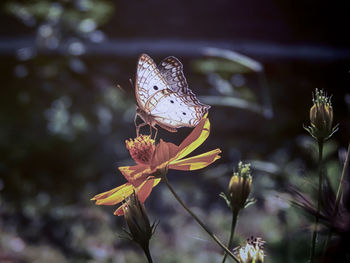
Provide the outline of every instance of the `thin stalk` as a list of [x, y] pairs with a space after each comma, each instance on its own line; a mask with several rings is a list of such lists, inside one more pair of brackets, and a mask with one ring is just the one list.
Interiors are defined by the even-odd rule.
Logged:
[[314, 263], [315, 251], [318, 231], [319, 215], [321, 206], [322, 190], [323, 174], [322, 167], [323, 147], [323, 141], [319, 139], [318, 144], [319, 153], [318, 164], [318, 170], [319, 178], [318, 193], [317, 212], [316, 216], [315, 217], [315, 226], [312, 237], [312, 242], [310, 259], [310, 263]]
[[169, 183], [166, 176], [167, 175], [163, 176], [163, 179], [165, 183], [173, 195], [176, 199], [183, 207], [197, 222], [207, 233], [228, 255], [238, 263], [239, 263], [239, 261], [237, 257], [217, 238], [211, 231], [184, 203]]
[[[233, 239], [236, 225], [238, 216], [238, 210], [232, 210], [232, 216], [231, 231], [227, 247], [228, 248], [230, 249], [232, 246]], [[223, 256], [222, 263], [225, 263], [227, 257], [227, 253], [225, 251]]]
[[147, 246], [141, 248], [143, 249], [148, 261], [148, 263], [153, 263], [153, 262], [149, 248], [148, 244]]
[[[344, 180], [346, 172], [348, 168], [349, 159], [350, 151], [350, 142], [349, 144], [346, 157], [344, 163], [340, 181], [338, 187], [337, 193], [336, 196], [336, 200], [333, 214], [333, 218], [337, 215], [339, 208], [339, 206], [343, 192], [344, 186], [345, 185]], [[325, 243], [323, 253], [325, 253], [325, 251], [332, 237], [333, 233], [332, 229], [330, 229], [328, 234], [327, 239]]]

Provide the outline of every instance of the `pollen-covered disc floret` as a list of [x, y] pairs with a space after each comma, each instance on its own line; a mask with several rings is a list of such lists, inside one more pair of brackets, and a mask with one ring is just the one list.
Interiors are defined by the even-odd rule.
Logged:
[[131, 156], [135, 161], [136, 163], [141, 164], [149, 164], [152, 158], [155, 148], [155, 141], [148, 135], [140, 135], [134, 139], [130, 139], [125, 141], [127, 149], [129, 150]]

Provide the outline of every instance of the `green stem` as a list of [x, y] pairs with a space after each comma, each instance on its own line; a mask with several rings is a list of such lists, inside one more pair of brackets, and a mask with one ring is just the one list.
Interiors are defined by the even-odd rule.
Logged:
[[[344, 180], [346, 172], [348, 168], [349, 159], [350, 151], [350, 142], [349, 144], [346, 157], [344, 163], [340, 181], [338, 187], [337, 193], [336, 196], [336, 200], [333, 214], [333, 218], [336, 217], [337, 214], [339, 209], [339, 206], [343, 191], [344, 187]], [[325, 243], [323, 253], [325, 253], [325, 251], [332, 237], [333, 232], [331, 228], [328, 234], [327, 239]]]
[[220, 241], [196, 215], [186, 206], [169, 183], [166, 176], [167, 175], [163, 176], [163, 179], [169, 189], [176, 199], [183, 207], [197, 222], [209, 235], [228, 255], [238, 263], [239, 263], [239, 261], [237, 257]]
[[317, 209], [317, 213], [315, 217], [315, 224], [313, 233], [312, 238], [312, 242], [310, 259], [310, 263], [314, 263], [315, 251], [316, 243], [317, 239], [318, 229], [319, 215], [321, 206], [322, 190], [323, 175], [322, 166], [323, 146], [323, 141], [319, 139], [318, 144], [319, 151], [318, 166], [319, 181], [318, 190], [318, 196]]
[[153, 263], [153, 262], [149, 248], [148, 244], [147, 246], [141, 248], [143, 249], [148, 261], [148, 263]]
[[[236, 225], [238, 216], [238, 210], [232, 210], [232, 216], [231, 231], [227, 247], [228, 248], [230, 249], [232, 246], [233, 239]], [[225, 263], [227, 257], [227, 253], [225, 251], [223, 256], [222, 263]]]

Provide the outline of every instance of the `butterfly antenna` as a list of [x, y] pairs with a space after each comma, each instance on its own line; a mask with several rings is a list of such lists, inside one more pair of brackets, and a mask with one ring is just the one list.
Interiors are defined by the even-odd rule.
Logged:
[[129, 79], [129, 81], [131, 85], [131, 86], [134, 90], [134, 85], [132, 79]]
[[122, 92], [126, 93], [126, 91], [118, 84], [117, 83], [117, 88], [119, 88]]

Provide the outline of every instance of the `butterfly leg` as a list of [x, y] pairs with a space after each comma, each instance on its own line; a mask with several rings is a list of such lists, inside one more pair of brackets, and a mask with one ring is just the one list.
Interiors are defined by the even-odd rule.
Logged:
[[[153, 127], [155, 130], [155, 134], [154, 139], [155, 141], [157, 136], [158, 130], [158, 128], [154, 127]], [[151, 126], [150, 125], [150, 127], [151, 127]]]
[[142, 126], [140, 125], [144, 123], [139, 124], [138, 126], [137, 121], [137, 119], [139, 115], [139, 114], [136, 113], [134, 119], [134, 124], [136, 128], [137, 137], [139, 134], [139, 129], [143, 126], [144, 126], [143, 124]]
[[136, 128], [136, 134], [138, 138], [139, 132], [139, 128], [141, 127], [138, 127], [137, 122], [137, 120], [138, 114], [135, 114], [134, 120], [134, 124]]
[[142, 123], [136, 126], [136, 128], [137, 138], [139, 135], [139, 131], [141, 127], [148, 125], [147, 123]]
[[134, 124], [136, 128], [137, 126], [137, 120], [138, 114], [135, 114], [134, 120]]

